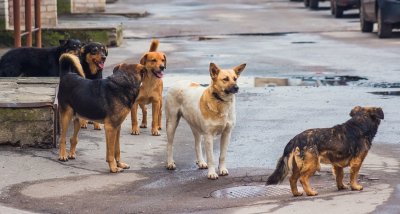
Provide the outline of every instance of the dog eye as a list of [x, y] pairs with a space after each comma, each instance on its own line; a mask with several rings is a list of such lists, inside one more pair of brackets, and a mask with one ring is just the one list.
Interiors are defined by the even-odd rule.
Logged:
[[151, 62], [157, 62], [157, 60], [156, 59], [152, 59]]
[[235, 78], [233, 78], [234, 81], [238, 81], [237, 80], [236, 76]]
[[222, 80], [226, 82], [229, 81], [229, 77], [226, 77]]

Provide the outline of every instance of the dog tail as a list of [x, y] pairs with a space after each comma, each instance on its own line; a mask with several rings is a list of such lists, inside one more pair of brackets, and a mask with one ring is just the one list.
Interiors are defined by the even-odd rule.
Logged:
[[158, 48], [159, 42], [159, 40], [155, 39], [153, 39], [151, 43], [151, 45], [149, 51], [150, 52], [156, 52]]
[[278, 160], [276, 168], [273, 173], [269, 176], [267, 180], [266, 185], [269, 185], [278, 184], [282, 182], [288, 174], [292, 167], [291, 166], [293, 163], [293, 159], [294, 150], [296, 146], [296, 139], [292, 139], [286, 146], [283, 153], [282, 157]]
[[85, 78], [85, 75], [82, 66], [78, 57], [72, 54], [64, 53], [66, 54], [62, 54], [59, 60], [60, 72], [60, 77], [62, 77], [66, 74], [71, 72], [75, 72], [76, 73], [84, 78]]
[[289, 170], [288, 163], [288, 157], [286, 156], [282, 156], [278, 161], [275, 171], [269, 176], [267, 180], [266, 185], [274, 185], [282, 182], [287, 175]]

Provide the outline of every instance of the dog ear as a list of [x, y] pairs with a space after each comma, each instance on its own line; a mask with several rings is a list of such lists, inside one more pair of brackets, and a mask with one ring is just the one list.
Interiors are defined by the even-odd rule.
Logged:
[[167, 55], [163, 54], [164, 58], [165, 62], [164, 60], [164, 66], [166, 70], [167, 67], [167, 61], [166, 56]]
[[140, 60], [140, 64], [145, 65], [147, 60], [147, 54], [145, 54], [145, 56], [144, 54]]
[[68, 40], [59, 40], [60, 47], [61, 46], [62, 46], [66, 45]]
[[240, 75], [246, 66], [246, 63], [242, 64], [233, 68], [233, 69], [235, 72], [237, 76], [241, 76]]
[[351, 117], [355, 116], [358, 112], [362, 110], [362, 107], [361, 106], [357, 106], [355, 107], [351, 110], [350, 115]]
[[384, 114], [382, 108], [375, 108], [369, 113], [374, 117], [375, 117], [379, 119], [384, 119]]
[[214, 63], [210, 63], [209, 71], [210, 73], [211, 78], [213, 79], [217, 78], [218, 75], [221, 69], [215, 64]]
[[119, 70], [122, 64], [119, 64], [115, 66], [113, 70], [113, 74], [114, 73], [118, 70]]
[[108, 49], [105, 45], [104, 47], [105, 52], [105, 56], [108, 56]]

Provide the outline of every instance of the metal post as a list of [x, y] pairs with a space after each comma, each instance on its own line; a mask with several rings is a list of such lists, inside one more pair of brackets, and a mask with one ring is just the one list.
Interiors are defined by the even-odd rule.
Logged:
[[13, 0], [13, 10], [14, 28], [14, 46], [17, 47], [21, 47], [21, 38], [20, 21], [20, 1], [18, 0]]
[[40, 48], [41, 46], [42, 48], [42, 40], [41, 23], [41, 12], [40, 8], [41, 0], [34, 0], [35, 8], [35, 25], [36, 33], [35, 31], [36, 46]]
[[26, 41], [26, 45], [27, 47], [31, 47], [32, 45], [32, 8], [31, 10], [32, 1], [30, 0], [25, 0], [25, 30], [27, 34], [26, 34], [27, 36]]

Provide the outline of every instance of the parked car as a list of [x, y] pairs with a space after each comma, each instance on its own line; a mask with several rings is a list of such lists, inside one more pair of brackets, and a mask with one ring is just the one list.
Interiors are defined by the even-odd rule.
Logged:
[[361, 32], [373, 32], [373, 24], [377, 23], [378, 28], [377, 33], [379, 38], [386, 38], [391, 37], [393, 28], [400, 28], [400, 0], [361, 0], [360, 11], [360, 16]]
[[305, 7], [309, 7], [312, 10], [317, 10], [319, 7], [319, 2], [326, 1], [324, 0], [304, 0], [304, 5]]
[[343, 16], [343, 12], [346, 10], [353, 9], [358, 9], [360, 5], [360, 0], [331, 0], [331, 13], [337, 18], [339, 18]]

